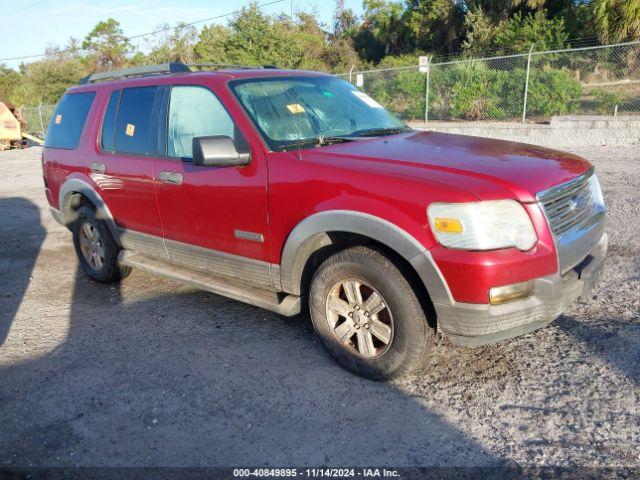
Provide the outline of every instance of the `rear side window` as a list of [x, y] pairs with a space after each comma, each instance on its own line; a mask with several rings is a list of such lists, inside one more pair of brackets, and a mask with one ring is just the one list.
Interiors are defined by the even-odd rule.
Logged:
[[118, 116], [116, 125], [115, 148], [118, 153], [127, 153], [145, 155], [154, 154], [157, 136], [157, 131], [151, 126], [157, 87], [146, 87], [123, 89], [118, 110]]
[[115, 136], [116, 120], [121, 91], [118, 90], [111, 93], [103, 121], [101, 136], [101, 146], [104, 151], [115, 151]]
[[45, 143], [45, 147], [51, 148], [70, 149], [76, 149], [90, 108], [95, 96], [95, 92], [87, 92], [83, 93], [72, 93], [64, 95], [57, 107], [51, 120], [46, 136]]

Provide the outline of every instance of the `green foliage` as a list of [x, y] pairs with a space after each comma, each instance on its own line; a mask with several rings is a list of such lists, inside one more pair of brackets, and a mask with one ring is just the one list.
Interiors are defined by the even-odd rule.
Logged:
[[623, 41], [636, 39], [640, 38], [640, 0], [592, 0], [594, 22], [597, 30], [600, 36], [603, 41]]
[[468, 62], [470, 63], [456, 64], [440, 69], [433, 69], [433, 84], [432, 106], [434, 116], [445, 119], [452, 118], [471, 120], [478, 120], [486, 118], [498, 119], [509, 119], [517, 116], [521, 108], [522, 95], [524, 82], [524, 72], [521, 68], [508, 71], [490, 68], [483, 62]]
[[580, 83], [574, 79], [571, 72], [566, 69], [555, 69], [547, 68], [542, 70], [532, 70], [529, 82], [528, 107], [528, 115], [533, 116], [549, 117], [553, 115], [567, 114], [575, 110], [577, 105], [577, 101], [582, 92], [582, 87]]
[[77, 84], [82, 77], [88, 74], [86, 66], [81, 60], [64, 56], [51, 56], [40, 61], [27, 64], [22, 66], [20, 74], [21, 81], [12, 91], [9, 100], [16, 105], [56, 104], [66, 90], [72, 85]]
[[1, 63], [0, 66], [0, 102], [7, 103], [13, 97], [13, 93], [19, 83], [21, 79], [19, 74], [13, 70], [9, 69]]
[[348, 39], [338, 37], [328, 39], [315, 17], [305, 13], [298, 14], [297, 22], [293, 23], [287, 18], [266, 16], [255, 4], [242, 10], [230, 23], [228, 27], [216, 25], [204, 28], [194, 49], [197, 61], [222, 64], [251, 65], [273, 64], [285, 68], [328, 70], [344, 70], [357, 61]]
[[607, 91], [601, 89], [597, 89], [592, 92], [592, 94], [596, 104], [596, 111], [603, 115], [613, 115], [616, 106], [619, 106], [622, 102], [622, 97], [619, 93]]
[[133, 58], [131, 63], [140, 64], [158, 64], [172, 62], [195, 63], [196, 59], [195, 55], [194, 46], [198, 39], [198, 32], [195, 27], [179, 23], [175, 28], [166, 23], [159, 26], [156, 30], [158, 34], [151, 37], [151, 40], [147, 42], [149, 52], [146, 56], [137, 51], [138, 58]]
[[[185, 25], [160, 25], [143, 49], [134, 49], [116, 20], [110, 19], [98, 23], [81, 42], [71, 39], [64, 49], [50, 49], [42, 60], [22, 65], [19, 72], [0, 66], [0, 98], [17, 104], [55, 103], [66, 89], [90, 72], [136, 65], [170, 62], [258, 65], [272, 64], [285, 68], [345, 72], [352, 68], [415, 66], [420, 54], [441, 55], [462, 52], [469, 56], [484, 56], [526, 51], [534, 42], [536, 51], [561, 47], [571, 38], [585, 37], [597, 31], [602, 39], [619, 40], [640, 37], [640, 0], [364, 0], [364, 13], [361, 19], [344, 7], [344, 0], [337, 0], [332, 32], [318, 22], [314, 14], [300, 12], [295, 19], [264, 14], [255, 3], [239, 12], [227, 25], [211, 25], [200, 29]], [[429, 109], [434, 117], [472, 119], [486, 118], [505, 119], [520, 115], [524, 80], [524, 61], [505, 62], [463, 63], [432, 68]], [[606, 81], [625, 64], [624, 75], [634, 78], [640, 69], [640, 54], [632, 50], [624, 58], [605, 51], [598, 54], [598, 68], [591, 70], [592, 56], [576, 56], [569, 64], [549, 56], [533, 59], [528, 110], [531, 115], [542, 116], [571, 112], [582, 89], [576, 78], [601, 78]], [[413, 69], [367, 74], [364, 88], [382, 103], [405, 118], [423, 118], [425, 106], [425, 76]], [[602, 109], [608, 109], [616, 99], [603, 93], [597, 100]], [[568, 64], [573, 71], [561, 69]]]
[[132, 49], [130, 42], [124, 35], [119, 23], [110, 17], [107, 21], [99, 22], [89, 34], [85, 38], [82, 44], [82, 48], [90, 53], [86, 59], [93, 70], [107, 70], [116, 68], [120, 68], [127, 63], [127, 57]]
[[562, 18], [548, 19], [545, 10], [523, 16], [518, 13], [508, 20], [493, 24], [490, 18], [480, 9], [467, 15], [466, 26], [469, 32], [463, 46], [466, 52], [471, 55], [487, 55], [488, 50], [497, 55], [526, 51], [534, 44], [537, 51], [561, 48], [566, 44], [569, 37]]
[[495, 47], [495, 40], [498, 30], [490, 17], [486, 14], [482, 8], [478, 8], [477, 10], [468, 12], [465, 18], [465, 27], [467, 31], [466, 38], [462, 46], [466, 55], [480, 57], [484, 56]]
[[458, 48], [461, 40], [462, 29], [465, 19], [465, 10], [459, 2], [448, 0], [408, 0], [406, 12], [404, 16], [410, 36], [409, 41], [409, 47], [423, 50], [440, 51], [451, 53]]
[[[505, 120], [519, 117], [521, 113], [526, 71], [522, 68], [503, 70], [489, 67], [485, 62], [466, 62], [432, 68], [430, 75], [430, 118], [476, 120], [486, 119]], [[425, 107], [425, 75], [414, 70], [400, 70], [369, 74], [365, 78], [364, 90], [404, 119], [423, 119]], [[528, 111], [532, 115], [545, 117], [572, 112], [581, 93], [581, 86], [567, 70], [549, 69], [531, 73], [528, 101]]]
[[562, 18], [554, 19], [548, 19], [545, 12], [540, 11], [523, 17], [518, 13], [504, 25], [505, 28], [496, 33], [495, 42], [496, 46], [506, 51], [510, 49], [512, 51], [525, 51], [534, 43], [537, 50], [550, 50], [556, 48], [562, 48], [566, 43], [569, 37], [564, 26], [564, 21]]
[[425, 108], [425, 75], [414, 70], [409, 71], [402, 71], [380, 72], [368, 75], [365, 79], [364, 90], [368, 93], [384, 106], [397, 115], [404, 119], [410, 120], [423, 117]]

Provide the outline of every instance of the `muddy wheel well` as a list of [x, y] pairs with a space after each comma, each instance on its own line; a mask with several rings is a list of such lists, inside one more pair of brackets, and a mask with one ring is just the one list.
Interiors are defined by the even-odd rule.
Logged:
[[365, 246], [376, 250], [384, 254], [403, 274], [407, 279], [427, 315], [430, 325], [435, 328], [436, 322], [436, 313], [432, 301], [424, 284], [411, 264], [390, 247], [363, 235], [345, 232], [326, 232], [332, 242], [316, 250], [308, 259], [304, 266], [301, 281], [301, 294], [306, 298], [314, 274], [321, 264], [330, 256], [345, 249], [356, 246]]
[[77, 216], [77, 210], [83, 206], [91, 206], [95, 208], [95, 206], [91, 200], [87, 197], [81, 193], [77, 192], [72, 192], [68, 195], [68, 199], [65, 200], [65, 204], [62, 206], [65, 220], [67, 227], [70, 228], [72, 223], [76, 220]]

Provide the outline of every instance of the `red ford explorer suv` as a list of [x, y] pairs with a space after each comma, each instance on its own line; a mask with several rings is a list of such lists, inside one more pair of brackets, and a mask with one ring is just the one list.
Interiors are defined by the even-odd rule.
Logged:
[[455, 344], [474, 347], [523, 334], [553, 321], [574, 301], [589, 299], [599, 280], [607, 247], [604, 203], [598, 179], [588, 161], [574, 155], [524, 144], [410, 129], [363, 92], [341, 79], [320, 73], [269, 69], [193, 72], [182, 63], [93, 74], [64, 95], [51, 121], [43, 155], [46, 194], [55, 218], [70, 229], [81, 266], [91, 279], [108, 284], [129, 275], [132, 266], [292, 317], [309, 307], [312, 322], [328, 351], [347, 369], [373, 379], [390, 379], [419, 368], [427, 356], [437, 327]]

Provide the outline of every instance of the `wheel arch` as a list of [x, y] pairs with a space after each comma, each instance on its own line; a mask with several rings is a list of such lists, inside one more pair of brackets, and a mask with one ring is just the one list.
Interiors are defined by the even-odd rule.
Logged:
[[105, 222], [113, 238], [119, 246], [122, 246], [119, 239], [117, 226], [109, 209], [101, 197], [90, 184], [80, 179], [74, 178], [68, 180], [61, 186], [59, 194], [59, 201], [60, 211], [65, 225], [69, 226], [77, 219], [77, 209], [86, 204], [87, 202], [94, 206], [97, 218]]
[[362, 212], [343, 210], [334, 210], [317, 213], [305, 219], [294, 228], [288, 237], [282, 252], [280, 268], [280, 279], [282, 290], [289, 293], [300, 295], [305, 293], [305, 276], [309, 273], [310, 264], [314, 263], [314, 257], [323, 252], [329, 254], [344, 246], [359, 244], [358, 239], [364, 239], [395, 255], [411, 268], [422, 284], [431, 302], [436, 303], [452, 304], [451, 294], [445, 280], [430, 253], [421, 243], [403, 229], [384, 219]]

